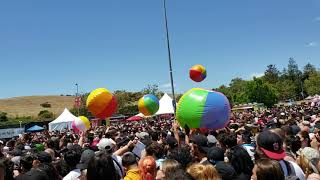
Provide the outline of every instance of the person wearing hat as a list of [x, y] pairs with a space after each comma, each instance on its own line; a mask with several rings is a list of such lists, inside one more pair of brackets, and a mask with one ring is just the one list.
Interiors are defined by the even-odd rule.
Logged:
[[237, 175], [235, 169], [230, 165], [224, 162], [224, 150], [218, 147], [213, 147], [208, 150], [207, 157], [208, 162], [214, 166], [218, 172], [222, 180], [231, 180], [236, 179]]
[[83, 151], [81, 155], [81, 158], [79, 163], [76, 167], [81, 170], [83, 170], [87, 169], [89, 161], [95, 156], [95, 155], [94, 151], [90, 150], [91, 149], [86, 149], [88, 150]]
[[255, 159], [267, 158], [279, 161], [280, 164], [285, 176], [297, 176], [300, 180], [304, 180], [306, 179], [304, 174], [301, 168], [295, 163], [291, 161], [285, 161], [284, 159], [286, 155], [286, 154], [283, 148], [283, 141], [281, 137], [277, 134], [269, 130], [266, 130], [258, 134], [256, 142], [256, 150]]
[[116, 145], [116, 144], [112, 139], [108, 138], [102, 138], [97, 145], [97, 146], [99, 150], [97, 153], [98, 154], [106, 152], [108, 154], [110, 154], [113, 160], [115, 168], [122, 179], [124, 176], [124, 172], [122, 166], [122, 160], [120, 156], [121, 155], [127, 151], [132, 144], [133, 142], [131, 141], [125, 146], [119, 149], [115, 152], [114, 152]]
[[204, 164], [208, 163], [207, 160], [207, 155], [209, 148], [208, 144], [208, 140], [207, 137], [201, 134], [196, 134], [198, 135], [194, 135], [190, 140], [191, 144], [192, 142], [192, 147], [194, 154], [194, 155], [198, 161], [202, 164]]
[[317, 150], [310, 147], [306, 147], [299, 151], [298, 150], [298, 155], [297, 162], [305, 173], [306, 175], [307, 176], [312, 173], [318, 173], [318, 171], [316, 167], [312, 166], [311, 160], [314, 159], [319, 159], [320, 157], [319, 152]]

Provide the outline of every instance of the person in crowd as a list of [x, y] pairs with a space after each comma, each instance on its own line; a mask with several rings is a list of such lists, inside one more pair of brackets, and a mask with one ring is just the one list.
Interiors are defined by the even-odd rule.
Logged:
[[147, 156], [145, 157], [139, 161], [139, 167], [140, 173], [142, 180], [155, 180], [157, 172], [156, 162], [154, 158], [151, 156]]
[[182, 146], [177, 148], [176, 148], [168, 155], [167, 159], [173, 159], [180, 163], [182, 168], [185, 169], [189, 164], [193, 162], [193, 157], [190, 151], [191, 151], [191, 148], [187, 146]]
[[212, 147], [208, 152], [207, 156], [208, 162], [210, 162], [215, 168], [218, 172], [222, 180], [232, 180], [236, 178], [237, 178], [237, 174], [234, 168], [229, 164], [225, 162], [224, 161], [224, 152], [222, 148], [216, 147]]
[[301, 131], [299, 134], [300, 139], [301, 143], [301, 148], [310, 147], [311, 145], [311, 141], [309, 135], [310, 134], [306, 131]]
[[129, 152], [126, 152], [122, 157], [122, 164], [126, 173], [126, 177], [125, 175], [124, 180], [140, 180], [143, 178], [141, 178], [139, 169], [138, 164], [136, 157], [133, 153]]
[[237, 133], [237, 144], [242, 146], [248, 153], [250, 156], [253, 161], [254, 159], [254, 151], [255, 147], [253, 143], [251, 142], [252, 134], [250, 131], [247, 130]]
[[79, 178], [77, 179], [83, 180], [81, 179], [85, 179], [88, 166], [89, 163], [91, 159], [93, 159], [95, 156], [95, 152], [93, 150], [87, 149], [82, 152], [81, 157], [79, 164], [77, 164], [76, 168], [80, 170], [81, 172], [81, 174]]
[[232, 147], [228, 153], [227, 151], [227, 157], [229, 161], [229, 162], [235, 170], [237, 174], [238, 177], [236, 178], [239, 180], [250, 180], [252, 174], [252, 170], [254, 166], [254, 164], [250, 156], [246, 150], [241, 146], [234, 146], [236, 147]]
[[68, 174], [62, 179], [65, 180], [73, 180], [78, 178], [81, 174], [81, 173], [80, 169], [77, 168], [77, 164], [79, 163], [81, 158], [81, 154], [79, 154], [79, 152], [71, 148], [72, 149], [67, 150], [67, 151], [64, 155], [64, 160], [68, 166], [69, 170], [70, 170]]
[[159, 144], [155, 141], [150, 144], [150, 145], [145, 148], [146, 154], [146, 156], [152, 156], [156, 159], [157, 167], [159, 167], [161, 163], [164, 159], [164, 150], [163, 145]]
[[317, 167], [313, 166], [311, 160], [313, 159], [320, 158], [319, 151], [316, 150], [310, 147], [304, 147], [299, 153], [299, 157], [298, 155], [297, 162], [298, 164], [302, 169], [306, 176], [307, 176], [313, 173], [318, 173]]
[[178, 169], [174, 172], [169, 172], [166, 178], [164, 179], [167, 180], [183, 180], [181, 179], [186, 180], [195, 180], [192, 176], [188, 174], [185, 170], [181, 169]]
[[179, 162], [173, 159], [168, 159], [164, 160], [161, 164], [160, 168], [157, 172], [156, 180], [164, 180], [169, 177], [168, 174], [174, 173], [176, 170], [181, 169], [181, 166]]
[[237, 137], [236, 133], [230, 132], [232, 133], [229, 133], [225, 132], [227, 133], [222, 133], [218, 135], [218, 139], [219, 143], [224, 151], [226, 151], [231, 148], [237, 145]]
[[285, 178], [283, 171], [282, 171], [280, 163], [278, 161], [269, 159], [258, 159], [260, 160], [256, 160], [252, 173], [252, 180], [284, 180]]
[[277, 134], [269, 130], [265, 130], [257, 135], [257, 146], [256, 150], [255, 159], [257, 160], [261, 158], [267, 158], [279, 161], [280, 164], [285, 176], [296, 176], [302, 180], [306, 179], [306, 178], [302, 170], [295, 162], [289, 161], [285, 161], [284, 159], [286, 155], [285, 152], [283, 148], [283, 141], [281, 137]]
[[192, 146], [193, 155], [198, 162], [203, 163], [207, 163], [207, 153], [209, 149], [208, 142], [208, 140], [206, 136], [201, 134], [196, 134], [191, 138]]
[[86, 179], [89, 180], [102, 180], [106, 179], [115, 180], [120, 180], [121, 178], [116, 169], [114, 165], [114, 162], [110, 154], [108, 154], [105, 152], [100, 152], [102, 153], [98, 153], [95, 157], [90, 160], [87, 168], [87, 172], [86, 175], [87, 175]]
[[213, 166], [214, 165], [208, 164], [204, 165], [200, 163], [196, 163], [187, 168], [187, 172], [196, 180], [219, 180], [221, 179], [217, 171]]

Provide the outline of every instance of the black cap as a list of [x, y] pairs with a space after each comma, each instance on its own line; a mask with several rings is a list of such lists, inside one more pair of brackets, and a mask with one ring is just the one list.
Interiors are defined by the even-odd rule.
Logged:
[[197, 144], [197, 146], [200, 151], [200, 152], [204, 153], [208, 153], [209, 148], [208, 145], [208, 141], [207, 137], [201, 134], [196, 134], [198, 135], [194, 135], [191, 139], [192, 143], [194, 143], [196, 146]]
[[37, 160], [38, 160], [42, 163], [50, 163], [52, 162], [52, 158], [47, 152], [43, 151], [36, 153], [36, 156]]
[[8, 152], [8, 154], [12, 155], [13, 156], [21, 156], [23, 154], [22, 151], [23, 150], [17, 149], [16, 148], [14, 149], [13, 150]]
[[173, 148], [178, 147], [178, 143], [176, 139], [174, 137], [170, 136], [169, 135], [166, 139], [166, 143], [170, 146], [169, 147], [173, 149]]
[[257, 144], [259, 148], [260, 149], [261, 149], [266, 156], [272, 159], [279, 160], [283, 159], [285, 157], [285, 153], [283, 149], [283, 141], [281, 137], [277, 134], [267, 130], [260, 133], [257, 138]]
[[215, 168], [218, 172], [220, 176], [222, 179], [223, 180], [233, 180], [237, 178], [237, 174], [235, 170], [231, 165], [227, 164], [224, 162], [218, 162], [215, 166]]
[[33, 169], [29, 171], [22, 175], [24, 177], [21, 177], [21, 179], [26, 180], [49, 180], [49, 179], [48, 175], [44, 172], [36, 169]]
[[95, 155], [95, 152], [89, 149], [88, 149], [84, 151], [81, 155], [80, 163], [77, 166], [77, 168], [83, 170], [83, 169], [87, 169], [89, 162]]
[[208, 161], [214, 165], [215, 163], [216, 165], [216, 162], [220, 161], [224, 161], [224, 152], [222, 148], [216, 147], [211, 147], [208, 152], [207, 155]]

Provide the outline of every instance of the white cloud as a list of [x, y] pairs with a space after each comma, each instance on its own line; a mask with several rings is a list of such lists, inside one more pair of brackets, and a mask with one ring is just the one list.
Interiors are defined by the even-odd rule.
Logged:
[[[164, 92], [168, 92], [171, 93], [171, 83], [167, 83], [159, 85], [159, 89]], [[174, 84], [175, 91], [176, 90], [178, 89], [176, 84]]]
[[318, 45], [318, 43], [316, 42], [311, 42], [307, 43], [307, 46], [310, 47], [314, 47]]
[[264, 76], [264, 73], [252, 73], [250, 76], [251, 80], [253, 77], [257, 77], [258, 78]]
[[166, 83], [159, 86], [161, 88], [167, 88], [171, 87], [171, 83]]

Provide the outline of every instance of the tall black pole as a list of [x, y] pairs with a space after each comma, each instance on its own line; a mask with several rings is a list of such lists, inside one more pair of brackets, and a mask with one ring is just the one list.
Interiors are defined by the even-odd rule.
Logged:
[[176, 104], [175, 95], [173, 79], [172, 67], [171, 56], [170, 44], [168, 28], [167, 15], [166, 4], [166, 0], [163, 0], [164, 17], [165, 23], [166, 36], [167, 44], [168, 55], [169, 63], [169, 69], [171, 82], [171, 86], [172, 92], [173, 100], [174, 114], [176, 110]]

